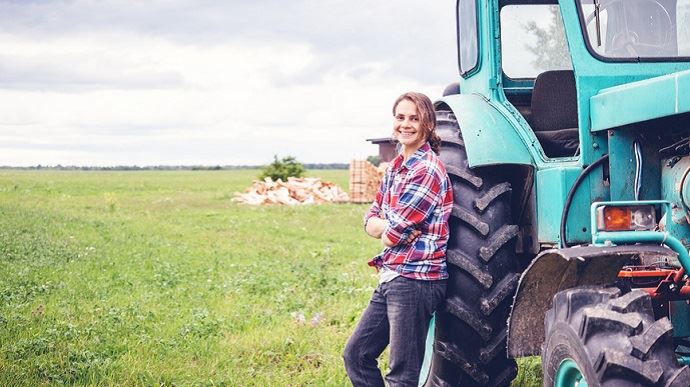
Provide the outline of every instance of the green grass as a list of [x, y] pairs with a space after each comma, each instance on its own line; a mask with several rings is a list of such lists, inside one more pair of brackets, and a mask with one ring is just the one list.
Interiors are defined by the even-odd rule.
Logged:
[[[378, 242], [363, 235], [361, 223], [365, 205], [277, 206], [252, 207], [231, 202], [234, 193], [248, 187], [259, 171], [125, 172], [0, 171], [0, 305], [0, 385], [81, 384], [124, 385], [347, 385], [340, 353], [377, 281], [366, 261], [380, 249]], [[347, 190], [347, 171], [312, 171], [308, 174], [332, 181]], [[539, 377], [521, 371], [523, 385], [540, 384]], [[538, 362], [527, 360], [527, 372], [538, 371]]]

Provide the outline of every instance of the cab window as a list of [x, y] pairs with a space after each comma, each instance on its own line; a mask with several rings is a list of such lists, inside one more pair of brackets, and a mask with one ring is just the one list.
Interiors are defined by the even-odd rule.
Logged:
[[478, 66], [478, 38], [477, 25], [476, 0], [459, 0], [457, 9], [458, 13], [457, 17], [458, 35], [458, 48], [460, 73], [464, 76], [469, 75], [470, 72]]

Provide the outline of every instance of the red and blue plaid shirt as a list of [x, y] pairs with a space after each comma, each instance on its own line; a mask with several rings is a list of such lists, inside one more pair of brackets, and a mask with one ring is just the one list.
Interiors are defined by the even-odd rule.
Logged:
[[[448, 277], [445, 255], [449, 233], [448, 228], [448, 219], [452, 209], [453, 200], [451, 183], [443, 165], [427, 142], [405, 161], [402, 154], [395, 157], [386, 172], [375, 200], [364, 218], [365, 224], [372, 217], [382, 217], [388, 222], [383, 234], [395, 245], [386, 248], [369, 262], [369, 266], [374, 266], [378, 269], [385, 267], [405, 277], [424, 280], [440, 280]], [[405, 243], [408, 237], [414, 229], [421, 230], [420, 236], [410, 244]]]

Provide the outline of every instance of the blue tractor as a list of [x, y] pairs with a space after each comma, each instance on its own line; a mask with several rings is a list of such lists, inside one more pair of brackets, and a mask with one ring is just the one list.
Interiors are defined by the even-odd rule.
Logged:
[[439, 135], [444, 139], [441, 155], [453, 183], [455, 201], [450, 222], [451, 235], [447, 255], [451, 277], [445, 307], [436, 315], [432, 354], [422, 382], [429, 386], [508, 386], [517, 374], [515, 357], [541, 355], [545, 386], [690, 386], [690, 224], [690, 0], [459, 0], [456, 5], [460, 79], [456, 89], [436, 102]]

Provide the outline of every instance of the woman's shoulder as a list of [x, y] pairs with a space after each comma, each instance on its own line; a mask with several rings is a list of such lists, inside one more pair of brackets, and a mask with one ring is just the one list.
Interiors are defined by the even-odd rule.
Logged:
[[441, 171], [445, 173], [445, 168], [442, 161], [437, 154], [432, 151], [430, 151], [425, 154], [425, 157], [421, 158], [416, 166], [421, 169], [435, 171]]
[[415, 175], [431, 175], [435, 178], [441, 179], [445, 179], [447, 175], [446, 170], [442, 162], [438, 156], [434, 152], [430, 152], [424, 157], [419, 159], [418, 161], [409, 172], [410, 174]]

